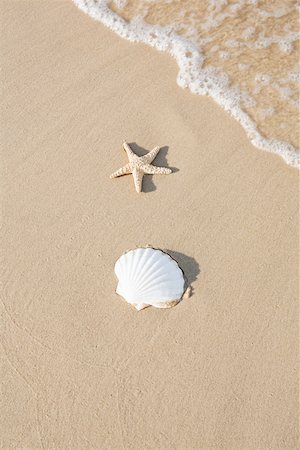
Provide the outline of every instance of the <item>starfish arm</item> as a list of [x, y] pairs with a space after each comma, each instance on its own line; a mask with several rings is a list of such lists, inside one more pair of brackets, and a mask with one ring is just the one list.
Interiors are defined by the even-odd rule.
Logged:
[[110, 178], [115, 178], [123, 175], [132, 173], [130, 164], [128, 164], [118, 170], [112, 174], [111, 173]]
[[157, 146], [147, 154], [142, 157], [144, 162], [149, 164], [154, 160], [158, 153], [160, 149], [161, 148]]
[[132, 171], [132, 172], [134, 180], [135, 188], [138, 193], [140, 193], [142, 189], [142, 184], [144, 172], [136, 168]]
[[123, 146], [124, 150], [125, 150], [128, 157], [129, 161], [133, 161], [137, 159], [138, 158], [137, 156], [132, 150], [129, 145], [126, 141], [124, 141]]
[[166, 175], [172, 173], [172, 170], [168, 168], [160, 167], [158, 167], [148, 164], [142, 167], [142, 169], [145, 174], [162, 174]]

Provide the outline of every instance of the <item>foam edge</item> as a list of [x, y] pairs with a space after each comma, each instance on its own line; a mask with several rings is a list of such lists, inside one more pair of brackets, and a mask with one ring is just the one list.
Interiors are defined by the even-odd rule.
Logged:
[[112, 30], [121, 37], [132, 42], [143, 42], [161, 51], [169, 53], [176, 61], [179, 67], [179, 72], [177, 78], [177, 83], [180, 87], [187, 88], [193, 93], [200, 95], [207, 95], [214, 99], [223, 109], [231, 114], [243, 127], [252, 144], [259, 149], [277, 154], [282, 157], [287, 164], [293, 167], [300, 167], [300, 157], [298, 149], [287, 142], [272, 138], [268, 139], [260, 134], [254, 122], [245, 111], [243, 111], [240, 105], [242, 94], [237, 88], [230, 88], [228, 76], [218, 72], [215, 68], [209, 67], [203, 68], [204, 57], [192, 42], [178, 35], [170, 28], [145, 23], [141, 17], [134, 18], [131, 22], [127, 22], [110, 9], [107, 4], [107, 0], [72, 0], [76, 6], [95, 20], [99, 21]]

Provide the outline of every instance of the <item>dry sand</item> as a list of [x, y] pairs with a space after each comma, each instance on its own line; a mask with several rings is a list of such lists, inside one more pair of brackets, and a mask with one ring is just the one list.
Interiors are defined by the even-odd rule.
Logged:
[[[168, 57], [142, 45], [127, 43], [79, 11], [70, 1], [1, 1], [3, 33], [1, 58], [5, 96], [1, 119], [4, 126], [3, 237], [4, 253], [1, 332], [4, 351], [2, 363], [2, 449], [113, 449], [155, 450], [216, 449], [297, 449], [298, 382], [297, 223], [297, 173], [278, 157], [253, 148], [241, 127], [210, 99], [195, 96], [175, 86], [176, 63]], [[194, 288], [194, 295], [171, 310], [147, 309], [137, 313], [114, 293], [116, 282], [113, 270], [115, 260], [127, 249], [146, 244], [173, 251]], [[179, 169], [171, 176], [144, 177], [145, 194], [136, 194], [131, 176], [110, 181], [109, 175], [126, 161], [121, 145], [124, 138], [148, 150], [157, 145], [164, 147], [154, 163]]]

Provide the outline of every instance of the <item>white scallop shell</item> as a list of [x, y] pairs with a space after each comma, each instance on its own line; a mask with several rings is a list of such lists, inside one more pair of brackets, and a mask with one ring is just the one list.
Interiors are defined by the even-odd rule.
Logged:
[[184, 276], [176, 261], [163, 251], [150, 248], [139, 248], [130, 251], [122, 255], [117, 261], [115, 265], [115, 271], [118, 281], [116, 292], [126, 300], [130, 304], [139, 310], [151, 305], [158, 308], [167, 308], [173, 306], [179, 302], [183, 294], [185, 283]]

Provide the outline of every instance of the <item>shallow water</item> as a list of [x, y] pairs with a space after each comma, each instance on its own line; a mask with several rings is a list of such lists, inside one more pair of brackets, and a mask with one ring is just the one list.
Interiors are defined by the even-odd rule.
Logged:
[[154, 0], [73, 0], [79, 7], [90, 15], [129, 40], [145, 42], [174, 56], [179, 66], [177, 81], [180, 86], [188, 88], [195, 93], [210, 96], [234, 116], [242, 125], [255, 146], [281, 155], [289, 165], [299, 166], [299, 118], [298, 114], [300, 70], [299, 61], [299, 3], [292, 0], [274, 0], [270, 1], [248, 0]]

